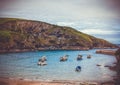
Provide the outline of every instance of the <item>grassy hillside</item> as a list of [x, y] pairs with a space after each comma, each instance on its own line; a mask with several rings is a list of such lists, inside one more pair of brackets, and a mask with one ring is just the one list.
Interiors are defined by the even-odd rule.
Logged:
[[46, 50], [47, 49], [74, 49], [78, 50], [86, 48], [97, 48], [110, 47], [114, 47], [116, 46], [112, 44], [106, 41], [107, 40], [99, 39], [97, 38], [86, 34], [78, 31], [73, 28], [69, 27], [61, 26], [54, 25], [39, 21], [35, 21], [22, 19], [8, 18], [0, 18], [0, 49], [3, 50], [20, 49], [38, 49], [38, 50], [42, 49]]

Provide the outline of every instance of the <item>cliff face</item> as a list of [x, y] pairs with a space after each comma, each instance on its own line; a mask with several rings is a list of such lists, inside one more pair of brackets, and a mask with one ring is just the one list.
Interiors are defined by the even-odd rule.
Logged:
[[106, 47], [114, 47], [116, 46], [110, 43], [105, 40], [96, 38], [92, 36], [85, 34], [74, 29], [70, 27], [59, 26], [50, 24], [44, 22], [28, 20], [19, 19], [5, 18], [0, 18], [0, 50], [4, 50], [19, 49], [40, 49], [60, 49], [79, 49], [99, 47], [101, 48]]

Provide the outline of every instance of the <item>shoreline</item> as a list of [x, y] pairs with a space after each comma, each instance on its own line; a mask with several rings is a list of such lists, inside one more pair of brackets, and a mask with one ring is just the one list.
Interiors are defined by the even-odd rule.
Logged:
[[92, 49], [114, 49], [116, 48], [106, 47], [95, 47], [93, 48], [57, 48], [53, 49], [45, 48], [31, 49], [12, 49], [8, 50], [10, 49], [4, 50], [6, 49], [2, 50], [0, 48], [0, 54], [5, 53], [18, 53], [25, 52], [29, 52], [42, 51], [52, 51], [59, 50], [57, 51], [61, 50], [65, 50], [76, 51], [86, 51]]
[[[108, 55], [111, 55], [115, 57], [117, 61], [115, 64], [115, 66], [109, 66], [109, 69], [113, 70], [117, 72], [117, 75], [114, 77], [115, 85], [120, 85], [120, 54], [119, 56], [120, 52], [120, 48], [117, 48], [119, 49], [112, 51], [114, 50], [104, 50], [106, 49], [102, 50], [97, 50], [96, 53]], [[116, 56], [117, 50], [119, 54], [117, 54]]]
[[113, 81], [100, 82], [96, 81], [80, 81], [66, 80], [60, 80], [46, 81], [42, 81], [30, 80], [26, 80], [22, 79], [24, 80], [20, 79], [16, 79], [4, 78], [0, 78], [0, 85], [115, 85], [115, 82]]

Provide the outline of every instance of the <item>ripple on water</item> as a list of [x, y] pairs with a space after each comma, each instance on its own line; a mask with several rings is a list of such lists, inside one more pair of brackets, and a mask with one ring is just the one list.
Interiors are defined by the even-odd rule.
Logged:
[[[87, 51], [43, 51], [33, 52], [15, 53], [1, 54], [0, 57], [0, 77], [5, 77], [18, 78], [36, 80], [70, 80], [87, 81], [105, 81], [112, 80], [113, 77], [111, 77], [116, 75], [116, 72], [112, 71], [105, 67], [103, 66], [108, 65], [114, 65], [112, 64], [116, 61], [115, 57], [107, 55], [97, 54], [95, 54], [95, 49]], [[47, 57], [47, 61], [48, 65], [44, 66], [38, 66], [37, 63], [39, 58], [44, 55]], [[60, 62], [59, 59], [62, 56], [67, 54], [68, 56], [69, 54], [68, 60], [65, 62]], [[83, 60], [79, 61], [76, 60], [76, 58], [78, 54], [84, 55], [83, 56]], [[77, 66], [79, 65], [82, 67], [81, 72], [77, 72], [75, 71], [75, 67]], [[87, 59], [87, 55], [90, 55], [88, 54], [92, 55], [92, 57], [91, 59]], [[97, 66], [98, 63], [101, 66]]]

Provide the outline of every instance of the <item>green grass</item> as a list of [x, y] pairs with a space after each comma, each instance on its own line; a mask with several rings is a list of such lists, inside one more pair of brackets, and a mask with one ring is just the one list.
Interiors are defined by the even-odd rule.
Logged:
[[[31, 32], [33, 33], [29, 33], [29, 30], [30, 26], [26, 24], [26, 25], [21, 26], [17, 25], [18, 21], [27, 21], [31, 22], [31, 24], [34, 22], [39, 22], [40, 21], [27, 20], [23, 19], [9, 18], [0, 18], [0, 24], [2, 28], [2, 24], [5, 25], [8, 21], [11, 25], [10, 26], [8, 25], [7, 29], [5, 29], [3, 28], [1, 32], [0, 30], [0, 44], [2, 41], [4, 45], [4, 42], [9, 42], [9, 40], [11, 44], [11, 42], [13, 43], [17, 43], [14, 41], [20, 42], [25, 41], [24, 44], [28, 44], [31, 45], [31, 43], [36, 42], [33, 44], [40, 44], [45, 46], [56, 45], [61, 41], [58, 41], [59, 38], [62, 39], [62, 43], [65, 44], [72, 45], [76, 45], [84, 47], [95, 45], [96, 46], [100, 45], [104, 45], [109, 44], [108, 42], [102, 39], [97, 38], [87, 34], [81, 32], [71, 27], [62, 26], [54, 25], [43, 22], [40, 22], [46, 24], [44, 25], [49, 25], [51, 26], [47, 26], [49, 27], [43, 31], [42, 35], [34, 37], [36, 36], [32, 35], [36, 33], [40, 31], [36, 29], [35, 30]], [[50, 37], [45, 37], [48, 36]], [[36, 23], [38, 24], [40, 23]]]
[[18, 20], [19, 19], [11, 18], [0, 18], [0, 24], [10, 21]]
[[0, 18], [0, 24], [1, 24], [11, 21], [24, 20], [26, 19], [13, 18]]
[[0, 42], [6, 42], [10, 40], [11, 36], [11, 31], [0, 31]]
[[81, 40], [85, 40], [89, 42], [92, 42], [89, 35], [85, 34], [74, 29], [70, 27], [65, 27], [63, 28], [67, 31], [65, 32], [71, 35], [75, 35], [81, 39]]

